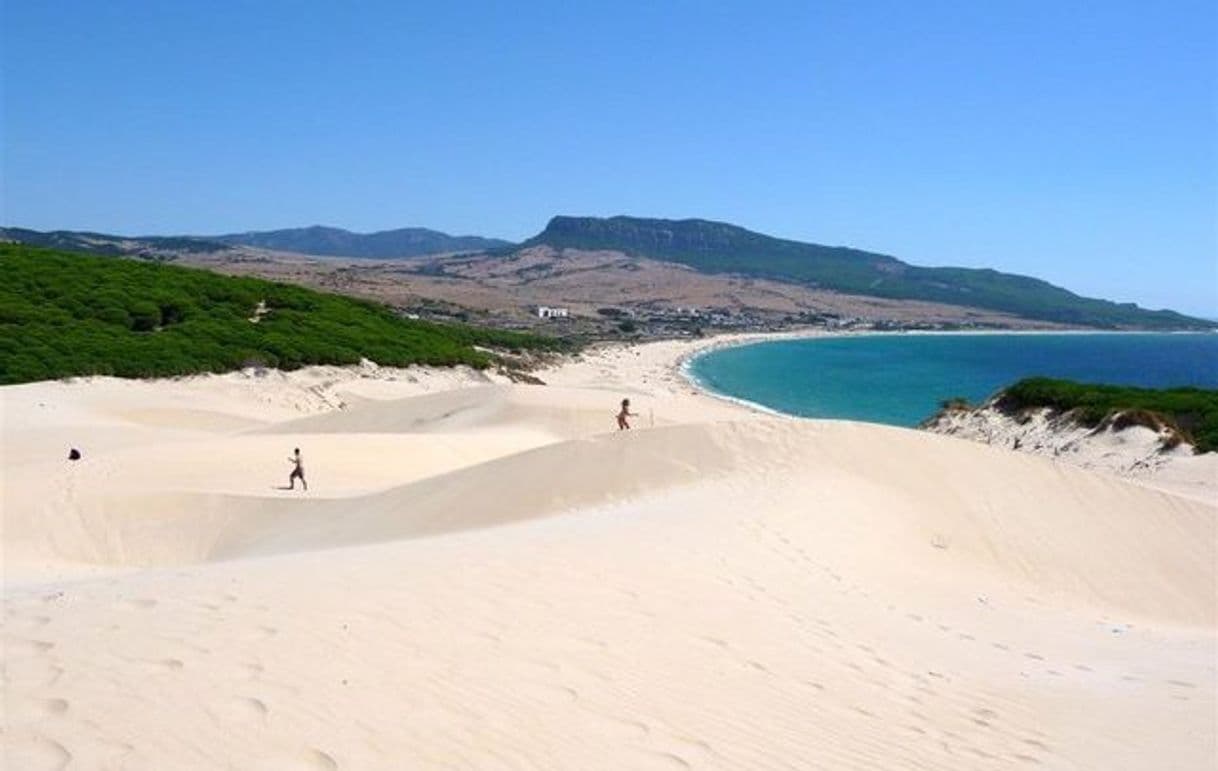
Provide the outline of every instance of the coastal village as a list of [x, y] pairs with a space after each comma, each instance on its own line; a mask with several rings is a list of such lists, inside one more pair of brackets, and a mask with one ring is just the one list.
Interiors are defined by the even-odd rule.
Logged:
[[564, 337], [578, 337], [585, 340], [632, 340], [639, 341], [696, 338], [717, 334], [779, 332], [799, 330], [852, 331], [969, 331], [1008, 329], [1007, 325], [995, 320], [898, 320], [882, 317], [842, 316], [829, 312], [778, 313], [746, 308], [671, 306], [660, 302], [642, 305], [598, 307], [588, 314], [575, 314], [566, 306], [531, 305], [505, 312], [487, 312], [472, 314], [467, 310], [427, 303], [398, 310], [407, 318], [446, 322], [466, 322], [476, 318], [481, 323], [501, 329], [539, 332]]

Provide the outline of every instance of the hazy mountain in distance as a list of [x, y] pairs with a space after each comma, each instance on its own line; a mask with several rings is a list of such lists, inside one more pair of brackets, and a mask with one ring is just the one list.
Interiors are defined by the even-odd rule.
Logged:
[[128, 236], [82, 231], [39, 231], [22, 228], [12, 228], [0, 227], [0, 240], [34, 246], [110, 256], [158, 257], [187, 253], [207, 253], [222, 252], [230, 249], [230, 245], [213, 240], [184, 236]]
[[257, 231], [202, 237], [207, 240], [272, 250], [323, 256], [389, 259], [413, 257], [443, 253], [476, 252], [512, 246], [511, 241], [475, 236], [455, 236], [424, 228], [405, 228], [362, 234], [339, 228], [317, 225], [308, 227], [266, 231]]
[[611, 218], [556, 216], [539, 235], [524, 242], [521, 248], [540, 245], [583, 250], [608, 250], [682, 264], [706, 273], [730, 273], [796, 283], [857, 295], [936, 302], [1006, 312], [1033, 319], [1100, 328], [1214, 329], [1218, 324], [1167, 310], [1147, 310], [1133, 304], [1083, 297], [1039, 279], [987, 269], [913, 266], [892, 256], [843, 247], [834, 247], [771, 237], [730, 224], [699, 219], [672, 220], [617, 216]]

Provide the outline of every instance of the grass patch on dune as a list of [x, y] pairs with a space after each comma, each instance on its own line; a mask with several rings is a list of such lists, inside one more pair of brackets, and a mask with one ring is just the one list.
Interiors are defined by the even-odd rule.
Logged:
[[1218, 390], [1189, 387], [1158, 389], [1080, 383], [1067, 380], [1044, 378], [1027, 378], [1004, 389], [995, 401], [996, 406], [1007, 412], [1013, 413], [1032, 408], [1048, 408], [1071, 415], [1081, 423], [1097, 427], [1107, 425], [1118, 429], [1132, 425], [1143, 425], [1158, 431], [1166, 429], [1176, 440], [1192, 444], [1199, 453], [1218, 450]]
[[480, 369], [493, 363], [493, 356], [478, 348], [524, 351], [553, 351], [567, 347], [562, 340], [535, 335], [403, 319], [379, 304], [258, 279], [226, 276], [195, 269], [0, 243], [0, 383], [8, 384], [83, 375], [146, 377], [229, 371], [253, 364], [289, 370], [313, 364], [354, 364], [365, 358], [386, 366], [466, 364]]

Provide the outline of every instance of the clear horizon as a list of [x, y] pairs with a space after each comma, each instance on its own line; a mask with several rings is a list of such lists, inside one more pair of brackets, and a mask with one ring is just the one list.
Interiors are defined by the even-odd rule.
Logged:
[[565, 5], [413, 7], [373, 2], [353, 8], [276, 3], [4, 4], [2, 222], [11, 226], [137, 234], [212, 234], [325, 224], [362, 232], [414, 226], [518, 241], [537, 233], [554, 214], [714, 219], [777, 237], [884, 252], [914, 264], [983, 267], [1035, 276], [1084, 295], [1218, 318], [1218, 52], [1218, 10], [1209, 2], [1083, 5], [1032, 1], [1016, 8], [868, 3], [841, 8], [792, 3], [753, 5]]

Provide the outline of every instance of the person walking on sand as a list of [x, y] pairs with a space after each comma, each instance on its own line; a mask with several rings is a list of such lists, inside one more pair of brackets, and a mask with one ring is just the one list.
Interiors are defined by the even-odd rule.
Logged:
[[302, 484], [303, 490], [307, 491], [308, 487], [305, 479], [302, 456], [299, 448], [295, 448], [293, 456], [288, 458], [289, 462], [293, 464], [293, 469], [289, 477], [289, 490], [294, 489], [295, 480], [299, 478]]
[[620, 410], [616, 416], [619, 430], [625, 430], [630, 429], [628, 418], [633, 417], [637, 417], [637, 414], [629, 412], [630, 400], [627, 398], [622, 400]]

